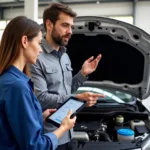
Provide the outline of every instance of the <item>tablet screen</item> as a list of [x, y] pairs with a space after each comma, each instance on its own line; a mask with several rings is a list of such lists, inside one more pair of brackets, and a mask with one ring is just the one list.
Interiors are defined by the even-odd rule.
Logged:
[[70, 99], [62, 106], [53, 114], [48, 118], [58, 123], [59, 124], [61, 124], [62, 121], [66, 116], [69, 110], [72, 110], [72, 113], [75, 113], [84, 103], [85, 102], [75, 100], [75, 99], [72, 98]]

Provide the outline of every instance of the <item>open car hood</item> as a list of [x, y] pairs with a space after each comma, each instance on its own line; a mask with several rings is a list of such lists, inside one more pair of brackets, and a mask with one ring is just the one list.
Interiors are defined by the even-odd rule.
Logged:
[[92, 56], [97, 56], [98, 54], [102, 54], [102, 58], [98, 66], [96, 71], [89, 76], [89, 80], [85, 82], [85, 86], [94, 85], [98, 87], [102, 86], [105, 87], [114, 88], [117, 90], [125, 91], [140, 99], [144, 99], [148, 97], [150, 93], [150, 37], [147, 33], [140, 29], [132, 25], [116, 20], [108, 18], [88, 16], [86, 17], [79, 17], [75, 20], [75, 24], [73, 28], [73, 34], [67, 46], [67, 52], [71, 58], [73, 70], [73, 74], [75, 74], [80, 70], [83, 63], [86, 59]]

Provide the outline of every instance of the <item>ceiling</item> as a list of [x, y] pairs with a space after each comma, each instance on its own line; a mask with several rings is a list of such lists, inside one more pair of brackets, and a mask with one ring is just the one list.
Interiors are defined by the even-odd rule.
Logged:
[[[39, 6], [44, 6], [50, 3], [51, 2], [59, 2], [65, 4], [78, 4], [93, 3], [101, 3], [116, 2], [127, 2], [140, 1], [144, 1], [142, 0], [39, 0]], [[24, 7], [24, 0], [0, 0], [0, 8], [11, 8], [9, 7], [13, 8], [20, 7]], [[146, 1], [150, 1], [150, 0], [144, 0]]]

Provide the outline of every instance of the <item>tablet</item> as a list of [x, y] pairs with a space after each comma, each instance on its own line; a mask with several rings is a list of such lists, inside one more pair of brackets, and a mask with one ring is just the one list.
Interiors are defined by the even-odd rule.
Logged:
[[72, 113], [71, 118], [78, 112], [83, 108], [86, 103], [86, 101], [82, 101], [74, 97], [70, 97], [69, 99], [64, 102], [66, 103], [64, 103], [58, 108], [56, 112], [55, 112], [51, 115], [47, 117], [46, 121], [47, 121], [53, 124], [58, 127], [59, 127], [62, 121], [66, 116], [69, 110], [72, 110]]

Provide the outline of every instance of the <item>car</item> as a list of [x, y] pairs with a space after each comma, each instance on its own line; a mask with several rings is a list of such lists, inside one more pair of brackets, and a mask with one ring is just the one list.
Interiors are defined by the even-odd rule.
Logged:
[[73, 94], [89, 91], [104, 94], [105, 98], [99, 98], [97, 102], [94, 106], [85, 108], [77, 114], [77, 120], [74, 129], [74, 134], [72, 142], [73, 144], [74, 150], [136, 150], [150, 150], [150, 111], [142, 104], [142, 100], [147, 98], [150, 94], [150, 35], [145, 32], [141, 29], [137, 27], [127, 23], [112, 19], [103, 17], [88, 16], [76, 17], [73, 29], [73, 34], [67, 46], [67, 52], [72, 62], [73, 74], [74, 75], [80, 70], [84, 61], [91, 56], [95, 57], [99, 54], [102, 54], [102, 58], [95, 72], [88, 76], [88, 80]]

